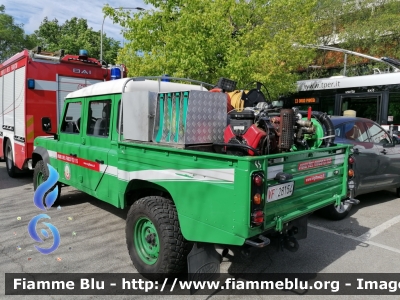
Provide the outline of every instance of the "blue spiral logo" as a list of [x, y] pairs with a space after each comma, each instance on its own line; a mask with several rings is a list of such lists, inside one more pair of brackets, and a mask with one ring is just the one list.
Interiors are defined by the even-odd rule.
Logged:
[[[56, 184], [56, 187], [50, 192], [45, 196], [46, 192], [48, 192], [58, 181], [59, 177], [58, 173], [53, 167], [48, 164], [49, 176], [47, 180], [40, 184], [34, 194], [34, 204], [40, 209], [45, 211], [53, 205], [57, 198], [58, 192], [58, 187]], [[45, 202], [46, 206], [45, 208], [44, 204]]]
[[[58, 192], [58, 188], [57, 184], [59, 176], [57, 171], [53, 167], [48, 164], [49, 176], [47, 180], [40, 184], [35, 192], [33, 201], [36, 207], [40, 209], [45, 211], [53, 205], [57, 198]], [[47, 226], [52, 234], [53, 238], [53, 245], [49, 248], [42, 248], [35, 245], [36, 249], [43, 254], [49, 254], [56, 250], [59, 246], [60, 242], [60, 235], [58, 230], [55, 226], [51, 224], [46, 222], [42, 222], [43, 225]], [[32, 218], [28, 225], [28, 232], [32, 239], [42, 244], [44, 241], [38, 234], [36, 230], [37, 225], [40, 219], [52, 219], [46, 214], [40, 214]], [[48, 238], [49, 236], [48, 232], [44, 229], [41, 229], [40, 233], [45, 237], [43, 238]], [[56, 185], [54, 189], [50, 191], [54, 186]]]
[[[43, 254], [49, 254], [56, 250], [59, 246], [60, 242], [60, 237], [59, 233], [57, 229], [54, 225], [51, 224], [46, 222], [42, 222], [42, 224], [46, 225], [50, 230], [52, 234], [54, 239], [53, 241], [53, 245], [49, 248], [42, 248], [36, 245], [35, 246], [36, 249]], [[41, 243], [44, 242], [40, 237], [36, 231], [36, 227], [39, 220], [44, 218], [48, 219], [52, 219], [46, 214], [40, 214], [36, 216], [29, 222], [28, 227], [28, 231], [31, 237], [36, 241]], [[49, 237], [48, 232], [44, 229], [42, 229], [41, 232], [44, 237], [47, 238]]]

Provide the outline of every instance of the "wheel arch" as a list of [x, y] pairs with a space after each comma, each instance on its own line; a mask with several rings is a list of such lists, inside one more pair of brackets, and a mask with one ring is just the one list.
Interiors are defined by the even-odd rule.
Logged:
[[34, 168], [36, 164], [39, 160], [43, 160], [45, 164], [45, 165], [50, 164], [50, 159], [48, 151], [45, 148], [41, 147], [36, 147], [33, 152], [32, 155], [32, 168]]
[[162, 186], [155, 183], [144, 180], [135, 179], [130, 181], [126, 187], [124, 198], [124, 202], [122, 206], [123, 207], [129, 206], [138, 200], [145, 197], [152, 196], [161, 196], [169, 199], [174, 202], [171, 195], [167, 189]]

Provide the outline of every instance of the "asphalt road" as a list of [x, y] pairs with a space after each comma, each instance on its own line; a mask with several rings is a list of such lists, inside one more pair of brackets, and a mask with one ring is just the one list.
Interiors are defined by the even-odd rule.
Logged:
[[[33, 247], [38, 243], [31, 239], [27, 231], [28, 222], [36, 215], [43, 213], [33, 205], [33, 193], [32, 174], [23, 175], [15, 179], [8, 178], [4, 162], [0, 162], [0, 298], [5, 297], [5, 273], [136, 273], [130, 259], [125, 242], [125, 218], [128, 211], [114, 208], [72, 188], [64, 188], [60, 199], [47, 213], [51, 218], [50, 222], [58, 228], [61, 238], [60, 248], [48, 255], [41, 254]], [[271, 246], [252, 252], [252, 257], [245, 259], [235, 251], [231, 251], [221, 264], [221, 272], [282, 273], [400, 273], [400, 241], [399, 237], [400, 223], [400, 199], [396, 197], [394, 191], [383, 191], [358, 197], [361, 201], [360, 205], [354, 207], [350, 216], [341, 221], [330, 221], [313, 214], [309, 219], [308, 238], [300, 241], [300, 249], [294, 253], [286, 251], [282, 252]], [[178, 296], [139, 296], [133, 297], [117, 296], [117, 299], [151, 298], [158, 299], [174, 299]], [[12, 299], [61, 299], [63, 296], [16, 296]], [[68, 299], [114, 299], [115, 296], [69, 296]], [[218, 299], [238, 299], [241, 297], [213, 296]], [[343, 296], [340, 298], [365, 299], [365, 296]], [[268, 296], [269, 299], [284, 299], [286, 296]], [[48, 247], [52, 242], [46, 240], [42, 247]], [[196, 296], [195, 299], [207, 299], [207, 296]], [[321, 296], [310, 296], [309, 298], [321, 299]], [[259, 295], [248, 298], [260, 299]], [[323, 296], [328, 299], [334, 296]]]

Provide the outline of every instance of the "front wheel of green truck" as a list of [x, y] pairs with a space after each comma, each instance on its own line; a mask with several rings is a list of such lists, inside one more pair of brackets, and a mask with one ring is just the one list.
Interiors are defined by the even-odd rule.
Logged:
[[128, 213], [126, 223], [126, 238], [129, 254], [134, 265], [139, 273], [146, 274], [162, 275], [182, 272], [186, 266], [186, 260], [189, 250], [188, 243], [183, 237], [180, 228], [177, 213], [175, 206], [171, 200], [157, 196], [150, 196], [137, 200], [131, 207]]

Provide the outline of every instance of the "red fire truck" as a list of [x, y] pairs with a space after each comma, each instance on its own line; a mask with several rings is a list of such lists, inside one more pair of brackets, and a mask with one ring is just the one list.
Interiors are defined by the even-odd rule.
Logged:
[[[14, 178], [20, 170], [31, 169], [31, 161], [34, 137], [41, 135], [45, 135], [41, 127], [41, 117], [46, 116], [58, 121], [60, 111], [62, 110], [65, 96], [71, 92], [92, 84], [109, 79], [109, 69], [103, 68], [101, 62], [88, 56], [86, 50], [80, 50], [78, 55], [64, 55], [63, 50], [53, 53], [43, 52], [38, 47], [34, 50], [25, 50], [17, 54], [0, 64], [0, 159], [5, 159], [8, 175]], [[54, 133], [57, 128], [53, 128]]]

